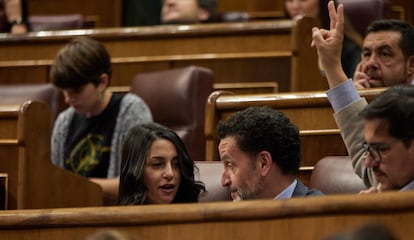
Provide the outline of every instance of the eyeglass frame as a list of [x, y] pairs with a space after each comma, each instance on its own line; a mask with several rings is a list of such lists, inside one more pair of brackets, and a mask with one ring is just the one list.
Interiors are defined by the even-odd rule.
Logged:
[[405, 137], [407, 138], [399, 138], [391, 140], [385, 143], [382, 143], [371, 145], [366, 142], [363, 143], [362, 146], [363, 149], [365, 154], [369, 153], [373, 160], [376, 162], [380, 163], [382, 160], [381, 151], [383, 151], [390, 148], [392, 144], [393, 144], [399, 141], [405, 142], [408, 140], [413, 139], [411, 138]]

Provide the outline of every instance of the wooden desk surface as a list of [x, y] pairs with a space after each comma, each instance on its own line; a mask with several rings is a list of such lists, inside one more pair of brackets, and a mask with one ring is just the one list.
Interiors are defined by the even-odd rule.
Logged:
[[29, 239], [33, 240], [42, 239], [80, 239], [101, 229], [115, 229], [139, 239], [192, 240], [196, 239], [205, 240], [214, 239], [221, 240], [254, 239], [266, 240], [275, 239], [296, 239], [319, 240], [332, 234], [352, 228], [367, 222], [375, 222], [383, 224], [391, 229], [402, 240], [411, 239], [414, 234], [412, 223], [414, 219], [414, 191], [395, 192], [367, 195], [337, 195], [279, 200], [259, 200], [253, 201], [181, 204], [86, 208], [0, 211], [0, 235], [6, 240]]

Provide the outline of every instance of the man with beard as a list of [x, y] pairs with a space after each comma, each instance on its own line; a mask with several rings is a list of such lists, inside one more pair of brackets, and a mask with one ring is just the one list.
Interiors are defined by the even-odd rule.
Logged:
[[325, 70], [330, 88], [327, 94], [335, 113], [334, 116], [339, 127], [356, 173], [362, 178], [369, 189], [361, 193], [367, 193], [391, 190], [401, 190], [414, 189], [414, 145], [412, 140], [414, 136], [414, 87], [406, 84], [412, 82], [414, 71], [414, 28], [408, 24], [392, 20], [385, 20], [373, 23], [369, 29], [378, 26], [390, 26], [383, 30], [375, 31], [364, 43], [362, 54], [368, 66], [366, 83], [375, 86], [403, 85], [391, 87], [382, 93], [368, 105], [365, 99], [360, 97], [351, 80], [347, 78], [341, 67], [340, 55], [343, 37], [344, 21], [344, 5], [339, 5], [337, 11], [331, 1], [328, 5], [331, 21], [331, 30], [313, 28], [312, 33], [313, 39], [312, 46], [316, 47], [321, 63]]
[[300, 147], [299, 131], [282, 112], [266, 107], [251, 107], [244, 110], [234, 113], [224, 122], [220, 122], [218, 128], [218, 134], [220, 141], [218, 148], [221, 161], [224, 165], [224, 170], [221, 181], [223, 186], [229, 188], [233, 201], [247, 200], [252, 199], [284, 199], [294, 197], [321, 195], [323, 194], [317, 190], [309, 189], [296, 178], [299, 171], [301, 146]]
[[369, 25], [367, 29], [367, 34], [363, 42], [361, 55], [361, 59], [353, 78], [355, 86], [359, 89], [377, 87], [392, 86], [398, 84], [411, 84], [414, 79], [414, 72], [412, 68], [414, 64], [414, 27], [404, 21], [384, 19], [378, 20]]

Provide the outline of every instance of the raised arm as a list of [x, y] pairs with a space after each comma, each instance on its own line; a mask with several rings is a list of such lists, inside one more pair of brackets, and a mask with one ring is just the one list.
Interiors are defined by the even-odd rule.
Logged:
[[[334, 116], [337, 124], [341, 131], [341, 135], [351, 158], [354, 171], [362, 179], [367, 186], [375, 186], [376, 184], [372, 174], [372, 169], [367, 169], [364, 164], [365, 156], [364, 152], [361, 146], [364, 141], [364, 121], [360, 118], [358, 114], [367, 104], [365, 100], [360, 98], [359, 94], [351, 80], [347, 80], [347, 77], [342, 69], [341, 62], [341, 56], [342, 44], [344, 33], [344, 7], [341, 3], [335, 11], [334, 1], [329, 1], [328, 6], [331, 24], [329, 30], [323, 29], [313, 28], [312, 38], [313, 36], [312, 46], [317, 48], [320, 62], [325, 71], [330, 89], [327, 93], [330, 102], [335, 112]], [[363, 66], [359, 66], [360, 71]]]

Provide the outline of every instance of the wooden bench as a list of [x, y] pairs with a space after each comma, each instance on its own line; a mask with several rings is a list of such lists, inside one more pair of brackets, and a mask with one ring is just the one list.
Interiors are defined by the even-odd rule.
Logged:
[[78, 13], [83, 15], [86, 20], [95, 22], [99, 27], [117, 27], [121, 26], [122, 22], [122, 0], [88, 0], [87, 2], [78, 0], [66, 1], [42, 0], [31, 0], [27, 2], [29, 15], [48, 15], [71, 14]]
[[[301, 178], [305, 183], [309, 183], [309, 178], [314, 165], [320, 159], [326, 156], [339, 155], [347, 155], [346, 149], [333, 116], [333, 111], [325, 92], [303, 92], [263, 94], [234, 94], [230, 92], [216, 91], [211, 94], [208, 99], [206, 105], [205, 136], [206, 134], [206, 161], [212, 161], [219, 160], [217, 148], [218, 144], [217, 131], [218, 122], [227, 119], [230, 114], [244, 109], [251, 106], [268, 106], [281, 111], [285, 113], [300, 130], [302, 158], [301, 163]], [[383, 89], [360, 90], [360, 94], [370, 100], [380, 93]]]
[[8, 174], [6, 173], [0, 173], [0, 210], [6, 210], [8, 205], [7, 196], [8, 198]]
[[50, 108], [44, 103], [31, 101], [28, 101], [22, 104], [0, 105], [0, 172], [8, 175], [7, 199], [8, 209], [46, 208], [67, 207], [100, 206], [103, 204], [103, 197], [101, 188], [97, 185], [84, 178], [52, 165], [50, 158], [51, 114]]
[[[64, 1], [42, 0], [32, 0], [28, 2], [28, 12], [32, 15], [70, 14], [76, 13], [80, 13], [88, 19], [95, 21], [101, 27], [119, 27], [122, 23], [122, 0], [89, 0], [86, 5], [85, 2], [80, 0]], [[253, 17], [251, 18], [279, 18], [284, 16], [284, 10], [285, 6], [284, 1], [260, 0], [253, 1], [249, 0], [221, 0], [217, 2], [217, 13], [236, 12], [242, 12], [247, 13]], [[412, 23], [414, 22], [413, 13], [408, 9], [413, 9], [413, 1], [397, 0], [390, 0], [392, 7], [392, 12], [395, 18], [401, 19]]]
[[[219, 83], [213, 84], [213, 89], [216, 91], [230, 91], [239, 94], [263, 93], [277, 93], [278, 91], [278, 87], [277, 83], [271, 82], [252, 82], [250, 83]], [[111, 86], [110, 85], [109, 90], [114, 93], [123, 94], [130, 92], [130, 86]]]
[[254, 201], [205, 203], [108, 207], [56, 209], [0, 211], [0, 234], [3, 240], [34, 239], [59, 239], [64, 240], [83, 239], [101, 229], [114, 229], [131, 236], [135, 239], [152, 240], [158, 239], [175, 240], [207, 240], [211, 239], [222, 240], [253, 239], [269, 240], [274, 239], [297, 239], [320, 240], [335, 233], [351, 229], [369, 222], [381, 223], [395, 233], [398, 239], [405, 240], [411, 239], [414, 234], [412, 223], [414, 219], [414, 191], [395, 192], [367, 195], [337, 195], [279, 200], [258, 200]]
[[48, 74], [54, 57], [58, 50], [72, 38], [76, 36], [87, 36], [97, 39], [106, 46], [112, 58], [113, 70], [112, 86], [128, 86], [133, 77], [138, 73], [162, 70], [190, 65], [198, 65], [211, 69], [215, 74], [215, 83], [246, 83], [259, 81], [278, 83], [279, 92], [306, 90], [320, 90], [328, 88], [326, 82], [319, 73], [316, 50], [310, 47], [311, 39], [311, 28], [316, 25], [315, 19], [304, 18], [296, 22], [289, 20], [258, 21], [254, 22], [198, 24], [192, 25], [117, 28], [39, 32], [34, 32], [27, 35], [18, 35], [0, 34], [0, 83], [8, 83], [49, 82]]
[[[257, 15], [265, 17], [274, 17], [272, 18], [283, 16], [285, 11], [285, 1], [261, 0], [252, 1], [250, 0], [221, 0], [217, 2], [218, 13], [222, 13], [231, 12], [237, 11], [236, 12], [246, 13], [250, 15]], [[404, 20], [413, 24], [414, 22], [414, 15], [413, 11], [408, 10], [414, 8], [414, 1], [398, 0], [390, 0], [388, 1], [391, 6], [390, 12], [385, 12], [386, 16], [385, 18], [396, 19]], [[347, 11], [347, 0], [342, 0], [338, 3], [344, 3], [345, 9]]]

